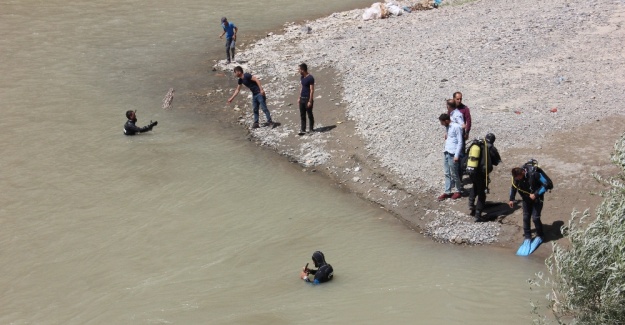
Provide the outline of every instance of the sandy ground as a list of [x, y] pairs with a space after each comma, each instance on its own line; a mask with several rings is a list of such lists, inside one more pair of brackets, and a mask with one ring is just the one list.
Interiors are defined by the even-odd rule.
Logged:
[[[624, 115], [612, 103], [620, 102], [610, 84], [623, 85], [623, 64], [623, 48], [597, 50], [595, 44], [612, 44], [625, 36], [622, 28], [624, 4], [617, 1], [609, 4], [615, 8], [601, 7], [604, 3], [594, 2], [576, 9], [574, 2], [569, 17], [579, 17], [579, 29], [571, 33], [566, 21], [544, 26], [534, 24], [557, 21], [559, 10], [569, 8], [569, 3], [559, 0], [553, 2], [553, 7], [539, 9], [545, 16], [534, 20], [535, 12], [517, 16], [516, 26], [547, 34], [547, 40], [537, 41], [531, 33], [514, 33], [510, 41], [530, 48], [537, 44], [547, 49], [543, 57], [533, 60], [533, 50], [519, 50], [519, 61], [532, 61], [512, 66], [489, 66], [487, 77], [445, 79], [429, 91], [451, 93], [450, 89], [463, 91], [466, 103], [473, 110], [476, 134], [496, 129], [498, 147], [504, 161], [493, 173], [486, 211], [494, 220], [476, 225], [468, 215], [466, 199], [439, 203], [434, 199], [441, 192], [442, 160], [437, 158], [442, 144], [442, 129], [427, 121], [424, 126], [405, 124], [401, 117], [393, 120], [387, 114], [403, 114], [383, 92], [377, 93], [378, 88], [398, 82], [393, 72], [372, 67], [373, 75], [364, 75], [368, 82], [363, 83], [339, 63], [325, 57], [332, 53], [313, 52], [320, 57], [311, 60], [310, 69], [316, 80], [315, 118], [320, 132], [298, 137], [299, 117], [296, 99], [299, 87], [296, 71], [298, 61], [295, 51], [286, 44], [298, 44], [311, 30], [289, 24], [286, 34], [300, 33], [284, 43], [274, 35], [255, 44], [239, 59], [246, 70], [260, 76], [268, 93], [268, 103], [277, 127], [248, 131], [250, 140], [276, 151], [301, 166], [303, 172], [324, 174], [341, 187], [379, 205], [396, 216], [412, 229], [439, 241], [460, 244], [488, 244], [516, 250], [522, 239], [521, 207], [508, 208], [506, 204], [510, 185], [509, 169], [535, 157], [555, 182], [555, 189], [547, 195], [542, 219], [548, 233], [547, 242], [562, 238], [558, 228], [569, 220], [572, 209], [593, 209], [602, 199], [595, 194], [605, 188], [593, 179], [591, 172], [609, 176], [619, 171], [608, 162], [615, 142], [623, 131]], [[354, 27], [354, 32], [368, 28], [370, 37], [384, 36], [386, 20], [364, 23], [358, 20], [358, 11], [333, 15], [325, 20], [308, 23], [314, 33], [320, 30], [320, 38], [308, 41], [307, 51], [312, 52], [316, 42], [325, 42], [323, 29], [338, 23], [344, 31]], [[479, 1], [465, 5], [439, 8], [436, 15], [446, 17], [461, 13], [475, 17], [499, 10], [506, 13], [507, 7], [494, 8], [495, 1]], [[234, 122], [249, 128], [251, 114], [248, 93], [243, 93], [231, 107], [210, 108], [225, 113], [223, 122]], [[411, 32], [420, 28], [420, 19], [408, 16], [388, 20], [392, 29], [409, 24]], [[499, 37], [482, 42], [490, 55], [499, 53], [509, 59], [517, 54], [499, 45], [489, 48]], [[506, 22], [486, 20], [477, 24], [467, 24], [467, 35], [472, 35], [470, 28], [499, 30]], [[232, 89], [223, 89], [195, 99], [209, 103], [223, 102]], [[360, 102], [353, 95], [368, 88], [377, 99], [376, 105], [366, 106], [372, 101]], [[232, 67], [218, 64], [214, 73], [229, 75]], [[433, 235], [432, 223], [442, 221], [442, 236]], [[535, 255], [546, 256], [550, 251], [550, 245], [542, 245]], [[559, 75], [558, 79], [541, 87], [545, 79]], [[387, 50], [383, 45], [364, 56]], [[433, 41], [428, 45], [440, 50], [440, 44]], [[601, 15], [592, 15], [591, 8], [598, 8]], [[555, 69], [559, 61], [573, 61]], [[272, 54], [284, 59], [274, 64]], [[424, 99], [431, 111], [433, 99]], [[558, 113], [550, 113], [549, 108], [558, 106]], [[438, 116], [440, 109], [427, 114]], [[413, 141], [410, 146], [395, 146]], [[494, 80], [502, 74], [506, 80]], [[399, 19], [412, 19], [408, 24]], [[366, 66], [366, 62], [350, 62]], [[575, 51], [568, 52], [574, 43]], [[523, 99], [533, 105], [522, 104]], [[476, 64], [485, 64], [477, 59]]]

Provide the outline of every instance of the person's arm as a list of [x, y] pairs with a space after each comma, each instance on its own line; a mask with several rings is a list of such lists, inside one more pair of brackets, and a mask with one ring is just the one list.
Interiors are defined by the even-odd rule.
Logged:
[[517, 190], [514, 183], [515, 181], [513, 177], [512, 180], [512, 184], [510, 190], [509, 198], [509, 202], [508, 204], [510, 208], [512, 208], [514, 204], [515, 197], [517, 192]]
[[314, 95], [314, 78], [313, 80], [310, 84], [310, 96], [308, 100], [307, 107], [311, 107], [314, 100], [313, 101]]
[[458, 141], [456, 149], [454, 153], [454, 161], [458, 163], [459, 157], [460, 157], [463, 145], [462, 146], [463, 137], [463, 133], [462, 128], [458, 125], [456, 125], [452, 130], [456, 135], [457, 141]]
[[221, 27], [222, 25], [223, 31], [222, 33], [219, 37], [220, 39], [223, 38], [223, 37], [226, 33], [226, 29], [224, 25], [222, 23]]
[[548, 182], [544, 176], [540, 173], [537, 172], [539, 180], [541, 184], [540, 188], [537, 188], [539, 189], [535, 191], [535, 195], [541, 195], [545, 193], [546, 191], [546, 186], [548, 183]]
[[238, 28], [236, 26], [232, 26], [234, 27], [234, 31], [233, 40], [237, 41], [236, 40], [236, 34], [237, 36]]
[[134, 134], [147, 132], [153, 130], [151, 129], [159, 123], [157, 122], [152, 122], [148, 125], [143, 127], [138, 127], [133, 123], [127, 122], [124, 126], [124, 130], [125, 134], [130, 135], [134, 135]]
[[489, 149], [491, 160], [491, 161], [494, 166], [496, 166], [502, 161], [499, 152], [498, 154], [498, 150], [494, 146], [493, 144]]
[[470, 110], [469, 108], [465, 106], [466, 107], [465, 112], [465, 114], [463, 114], [464, 118], [465, 126], [465, 135], [467, 139], [471, 130], [471, 117]]
[[257, 76], [252, 76], [251, 80], [255, 82], [258, 86], [260, 91], [260, 94], [264, 96], [265, 94], [265, 92], [263, 88], [262, 87], [260, 80], [255, 77]]
[[229, 98], [227, 102], [228, 104], [231, 103], [234, 98], [239, 94], [241, 87], [240, 83], [235, 90], [235, 91], [231, 97]]

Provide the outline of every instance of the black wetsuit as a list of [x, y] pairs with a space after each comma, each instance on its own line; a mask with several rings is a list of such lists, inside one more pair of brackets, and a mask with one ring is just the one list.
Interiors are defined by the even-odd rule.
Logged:
[[331, 265], [326, 262], [323, 253], [319, 251], [317, 251], [313, 254], [312, 258], [315, 265], [318, 269], [317, 270], [309, 269], [308, 273], [314, 275], [314, 279], [313, 283], [317, 284], [326, 282], [330, 281], [333, 277], [333, 269]]
[[129, 120], [125, 123], [124, 128], [124, 134], [127, 135], [134, 135], [138, 133], [141, 133], [151, 131], [154, 125], [153, 124], [155, 123], [151, 123], [150, 125], [142, 127], [143, 128], [138, 127], [135, 125], [136, 121], [130, 120]]
[[[497, 149], [493, 145], [487, 142], [488, 150], [489, 162], [483, 161], [481, 162], [481, 166], [469, 175], [473, 185], [470, 192], [469, 199], [469, 209], [479, 217], [484, 208], [486, 197], [486, 190], [488, 186], [489, 180], [486, 179], [486, 174], [485, 172], [488, 167], [489, 174], [492, 170], [492, 166], [496, 166], [502, 161]], [[475, 205], [475, 200], [477, 197], [477, 205]]]

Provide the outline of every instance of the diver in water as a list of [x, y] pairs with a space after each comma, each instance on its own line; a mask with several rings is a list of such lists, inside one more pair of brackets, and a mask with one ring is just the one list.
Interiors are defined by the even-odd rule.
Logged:
[[153, 127], [159, 123], [156, 121], [152, 122], [148, 125], [141, 128], [136, 126], [137, 119], [136, 115], [136, 111], [129, 110], [125, 113], [128, 120], [124, 125], [124, 135], [134, 135], [138, 133], [142, 133], [146, 132], [151, 131]]
[[314, 264], [317, 269], [308, 269], [308, 265], [307, 263], [300, 274], [300, 278], [307, 282], [310, 282], [314, 284], [318, 284], [330, 281], [333, 277], [333, 270], [332, 266], [325, 261], [324, 253], [317, 251], [313, 253], [312, 258]]

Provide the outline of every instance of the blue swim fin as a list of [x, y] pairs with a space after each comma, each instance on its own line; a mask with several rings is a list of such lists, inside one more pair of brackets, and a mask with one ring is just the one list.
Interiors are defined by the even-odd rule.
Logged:
[[532, 253], [539, 247], [542, 242], [542, 238], [540, 237], [535, 237], [532, 241], [530, 247], [530, 249], [528, 255]]
[[530, 254], [531, 242], [532, 242], [531, 239], [525, 239], [522, 244], [517, 251], [516, 255], [521, 256], [527, 256]]

